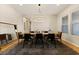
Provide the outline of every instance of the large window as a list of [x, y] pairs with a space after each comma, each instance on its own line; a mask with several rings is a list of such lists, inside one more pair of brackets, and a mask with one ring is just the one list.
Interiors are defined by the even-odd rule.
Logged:
[[79, 35], [79, 12], [76, 12], [72, 13], [72, 34], [77, 35]]
[[64, 16], [62, 19], [62, 32], [64, 33], [68, 33], [68, 16]]

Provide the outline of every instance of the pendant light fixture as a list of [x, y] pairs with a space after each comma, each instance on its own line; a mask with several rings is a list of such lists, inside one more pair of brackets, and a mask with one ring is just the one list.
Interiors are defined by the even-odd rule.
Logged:
[[38, 4], [39, 9], [38, 10], [39, 13], [41, 13], [41, 9], [40, 11], [41, 4]]
[[41, 6], [41, 4], [38, 4], [38, 6]]

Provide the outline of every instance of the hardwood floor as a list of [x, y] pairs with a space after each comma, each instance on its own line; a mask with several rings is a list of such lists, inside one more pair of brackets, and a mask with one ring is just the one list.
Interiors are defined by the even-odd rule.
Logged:
[[[18, 40], [16, 39], [13, 40], [8, 43], [1, 46], [0, 45], [1, 50], [0, 48], [0, 53], [2, 53], [11, 49], [15, 47], [18, 43]], [[19, 41], [20, 43], [22, 40]]]
[[23, 49], [23, 47], [22, 43], [16, 46], [12, 49], [11, 49], [7, 52], [1, 53], [1, 55], [78, 55], [79, 53], [75, 52], [74, 50], [63, 44], [59, 42], [57, 44], [57, 49], [56, 47], [55, 49], [53, 44], [51, 44], [48, 49], [46, 45], [45, 44], [43, 49], [41, 45], [37, 45], [35, 49], [34, 45], [31, 46], [33, 47], [29, 47], [27, 44]]

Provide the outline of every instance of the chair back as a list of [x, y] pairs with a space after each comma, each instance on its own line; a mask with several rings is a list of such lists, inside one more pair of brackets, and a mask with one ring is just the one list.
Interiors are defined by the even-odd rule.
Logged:
[[42, 39], [43, 38], [43, 34], [39, 33], [41, 34], [36, 34], [36, 39]]
[[32, 37], [31, 36], [30, 34], [24, 34], [24, 38], [26, 41], [30, 41], [28, 40]]
[[62, 34], [62, 32], [58, 32], [58, 36], [61, 40]]
[[35, 44], [41, 44], [39, 45], [44, 44], [43, 38], [43, 34], [39, 33], [40, 34], [36, 34], [36, 37]]
[[48, 34], [48, 38], [50, 38], [52, 40], [56, 39], [55, 38], [55, 34]]

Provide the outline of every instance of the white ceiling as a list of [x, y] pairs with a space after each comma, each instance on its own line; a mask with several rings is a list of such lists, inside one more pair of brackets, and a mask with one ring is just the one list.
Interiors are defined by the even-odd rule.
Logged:
[[[65, 4], [61, 4], [58, 6], [55, 4], [41, 4], [41, 6], [40, 7], [36, 4], [24, 4], [21, 6], [18, 4], [13, 4], [15, 5], [10, 5], [14, 8], [20, 13], [24, 16], [28, 16], [39, 15], [56, 15], [60, 12], [65, 8], [68, 6], [70, 5]], [[39, 10], [40, 9], [40, 12]]]

